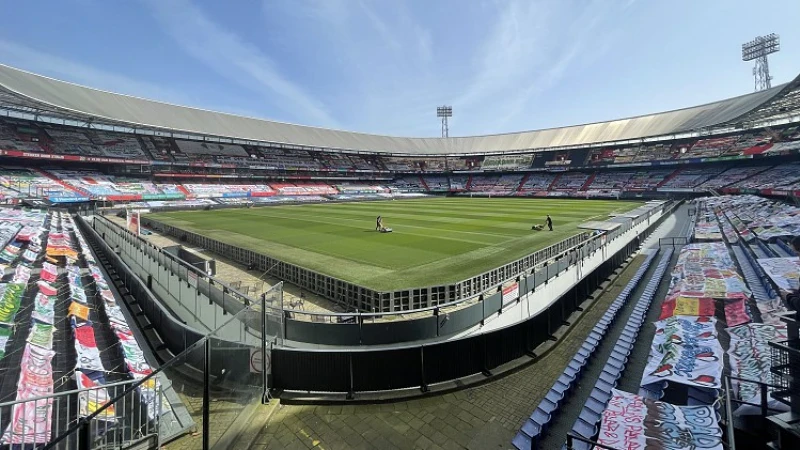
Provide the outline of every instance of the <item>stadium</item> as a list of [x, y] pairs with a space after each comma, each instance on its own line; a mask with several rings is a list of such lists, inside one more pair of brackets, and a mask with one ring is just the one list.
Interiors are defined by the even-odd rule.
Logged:
[[[0, 443], [14, 448], [263, 448], [308, 447], [441, 448], [526, 448], [632, 448], [647, 440], [666, 448], [797, 448], [800, 388], [795, 378], [800, 362], [797, 320], [783, 298], [795, 290], [799, 264], [791, 240], [800, 230], [800, 76], [783, 85], [695, 107], [598, 123], [489, 136], [426, 138], [392, 137], [287, 124], [174, 105], [102, 91], [0, 65], [0, 230], [4, 279], [0, 309]], [[482, 409], [486, 403], [499, 402], [497, 416]], [[638, 432], [615, 430], [635, 422]]]

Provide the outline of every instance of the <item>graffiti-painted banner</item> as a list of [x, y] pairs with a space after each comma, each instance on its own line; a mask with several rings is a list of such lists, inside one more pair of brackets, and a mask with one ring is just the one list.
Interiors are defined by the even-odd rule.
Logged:
[[663, 354], [669, 351], [669, 346], [678, 345], [695, 346], [705, 344], [709, 341], [717, 341], [716, 322], [716, 318], [704, 316], [695, 317], [689, 316], [674, 316], [669, 318], [655, 322], [656, 331], [653, 339], [652, 354]]
[[647, 449], [670, 450], [693, 449], [722, 450], [721, 430], [712, 406], [678, 406], [663, 402], [649, 400], [639, 396], [614, 389], [607, 407], [603, 413], [598, 442], [616, 449]]
[[798, 278], [800, 278], [800, 258], [795, 257], [789, 258], [765, 258], [757, 260], [759, 264], [781, 291], [787, 292], [792, 291], [798, 288]]
[[[744, 379], [768, 384], [772, 382], [771, 370], [771, 356], [768, 342], [786, 339], [786, 328], [784, 324], [778, 326], [759, 323], [751, 323], [744, 325], [727, 329], [730, 336], [730, 344], [728, 352], [732, 376]], [[761, 392], [758, 384], [736, 380], [732, 380], [737, 398], [752, 403], [761, 404]], [[742, 405], [735, 411], [735, 415], [749, 415], [760, 414], [760, 408], [746, 405]], [[776, 400], [769, 398], [769, 406], [776, 410], [783, 410], [786, 406]]]
[[750, 322], [751, 319], [745, 305], [745, 300], [741, 298], [737, 299], [725, 300], [724, 311], [727, 325], [732, 327], [744, 324]]
[[682, 384], [701, 387], [720, 388], [723, 365], [723, 351], [716, 337], [714, 326], [716, 319], [707, 317], [674, 317], [656, 323], [656, 331], [649, 360], [641, 382], [642, 386], [667, 380]]

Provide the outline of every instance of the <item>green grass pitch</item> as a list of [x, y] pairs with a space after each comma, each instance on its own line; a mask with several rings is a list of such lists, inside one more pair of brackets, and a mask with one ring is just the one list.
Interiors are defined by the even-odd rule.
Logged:
[[[156, 220], [241, 247], [251, 249], [291, 263], [370, 288], [384, 291], [457, 282], [510, 262], [577, 233], [577, 225], [588, 220], [601, 220], [612, 212], [626, 211], [639, 206], [641, 202], [589, 200], [510, 198], [427, 198], [423, 199], [365, 202], [274, 206], [257, 208], [170, 212], [147, 215]], [[532, 224], [543, 224], [547, 213], [553, 217], [554, 231], [531, 231]], [[383, 215], [385, 227], [393, 228], [393, 233], [375, 232], [375, 218]]]

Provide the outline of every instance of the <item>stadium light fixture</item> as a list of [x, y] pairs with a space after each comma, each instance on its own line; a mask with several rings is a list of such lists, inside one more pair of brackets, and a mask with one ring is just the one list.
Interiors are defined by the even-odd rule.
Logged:
[[441, 106], [437, 108], [437, 117], [441, 118], [442, 128], [442, 137], [445, 138], [449, 137], [449, 129], [448, 118], [452, 117], [453, 112], [452, 111], [452, 106]]
[[774, 33], [764, 36], [758, 36], [752, 40], [742, 45], [742, 61], [755, 61], [755, 66], [753, 69], [753, 74], [755, 81], [755, 90], [757, 91], [771, 88], [771, 82], [772, 78], [769, 73], [768, 56], [770, 54], [776, 53], [780, 51], [780, 36]]

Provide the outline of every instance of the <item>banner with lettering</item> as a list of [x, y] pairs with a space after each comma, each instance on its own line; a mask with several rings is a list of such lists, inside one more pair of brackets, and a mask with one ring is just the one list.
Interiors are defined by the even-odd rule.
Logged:
[[[110, 400], [107, 390], [102, 386], [105, 382], [101, 373], [95, 372], [91, 372], [85, 373], [81, 371], [76, 371], [75, 373], [78, 389], [83, 390], [78, 394], [79, 408], [79, 416], [86, 417], [96, 412]], [[116, 422], [115, 406], [111, 405], [102, 412], [94, 419], [110, 422]], [[91, 378], [88, 374], [93, 375]]]
[[795, 257], [789, 258], [765, 258], [756, 260], [770, 278], [778, 287], [781, 291], [788, 292], [798, 289], [798, 279], [800, 279], [800, 258]]
[[726, 322], [729, 327], [733, 327], [747, 323], [751, 321], [750, 315], [747, 311], [744, 299], [740, 298], [738, 299], [733, 299], [725, 300], [724, 310], [725, 314]]
[[127, 229], [136, 235], [140, 235], [140, 213], [137, 211], [130, 211], [130, 209], [127, 213]]
[[723, 351], [716, 337], [715, 323], [716, 319], [712, 317], [673, 317], [656, 323], [656, 334], [653, 341], [650, 357], [641, 382], [642, 386], [667, 380], [682, 384], [703, 387], [720, 388], [723, 365]]
[[715, 312], [715, 307], [714, 300], [710, 298], [684, 297], [682, 296], [673, 296], [667, 298], [662, 304], [660, 320], [675, 316], [714, 316]]
[[55, 330], [53, 324], [45, 324], [34, 320], [27, 341], [31, 344], [38, 346], [44, 349], [51, 350], [53, 346], [53, 337]]
[[655, 322], [654, 325], [656, 328], [652, 344], [652, 353], [665, 354], [669, 349], [669, 345], [696, 345], [701, 344], [707, 341], [717, 341], [716, 321], [716, 317], [700, 316], [695, 317], [689, 316], [674, 316], [669, 318]]
[[34, 320], [47, 324], [53, 325], [54, 323], [56, 297], [47, 296], [40, 292], [35, 296], [34, 303], [34, 309], [31, 316]]
[[51, 440], [52, 428], [52, 398], [35, 401], [25, 401], [33, 398], [50, 396], [53, 394], [52, 361], [55, 352], [27, 344], [24, 349], [20, 365], [20, 378], [17, 385], [16, 403], [11, 410], [11, 420], [0, 441], [3, 444], [43, 444]]
[[100, 354], [96, 342], [94, 331], [90, 322], [80, 323], [73, 318], [71, 323], [75, 340], [75, 349], [77, 356], [76, 369], [85, 371], [96, 371], [100, 372], [104, 371]]
[[16, 315], [19, 310], [21, 302], [26, 286], [25, 284], [11, 283], [10, 284], [0, 285], [0, 323], [4, 324], [13, 325]]
[[616, 449], [691, 450], [701, 449], [708, 450], [722, 450], [722, 432], [716, 417], [716, 413], [711, 406], [678, 406], [663, 402], [650, 400], [633, 394], [612, 389], [612, 397], [603, 413], [598, 439], [599, 443]]
[[[731, 373], [735, 377], [763, 383], [772, 383], [771, 366], [771, 356], [768, 342], [785, 340], [787, 335], [786, 326], [782, 324], [778, 326], [760, 323], [751, 323], [744, 325], [727, 329], [730, 336], [730, 345], [728, 351]], [[739, 399], [750, 403], [761, 404], [761, 392], [758, 384], [732, 379], [734, 391]], [[735, 412], [736, 415], [751, 415], [760, 414], [760, 408], [742, 404]], [[787, 410], [786, 405], [769, 397], [769, 407], [778, 410]]]
[[11, 337], [12, 333], [12, 328], [4, 326], [0, 326], [0, 361], [5, 357], [5, 351], [7, 344]]

